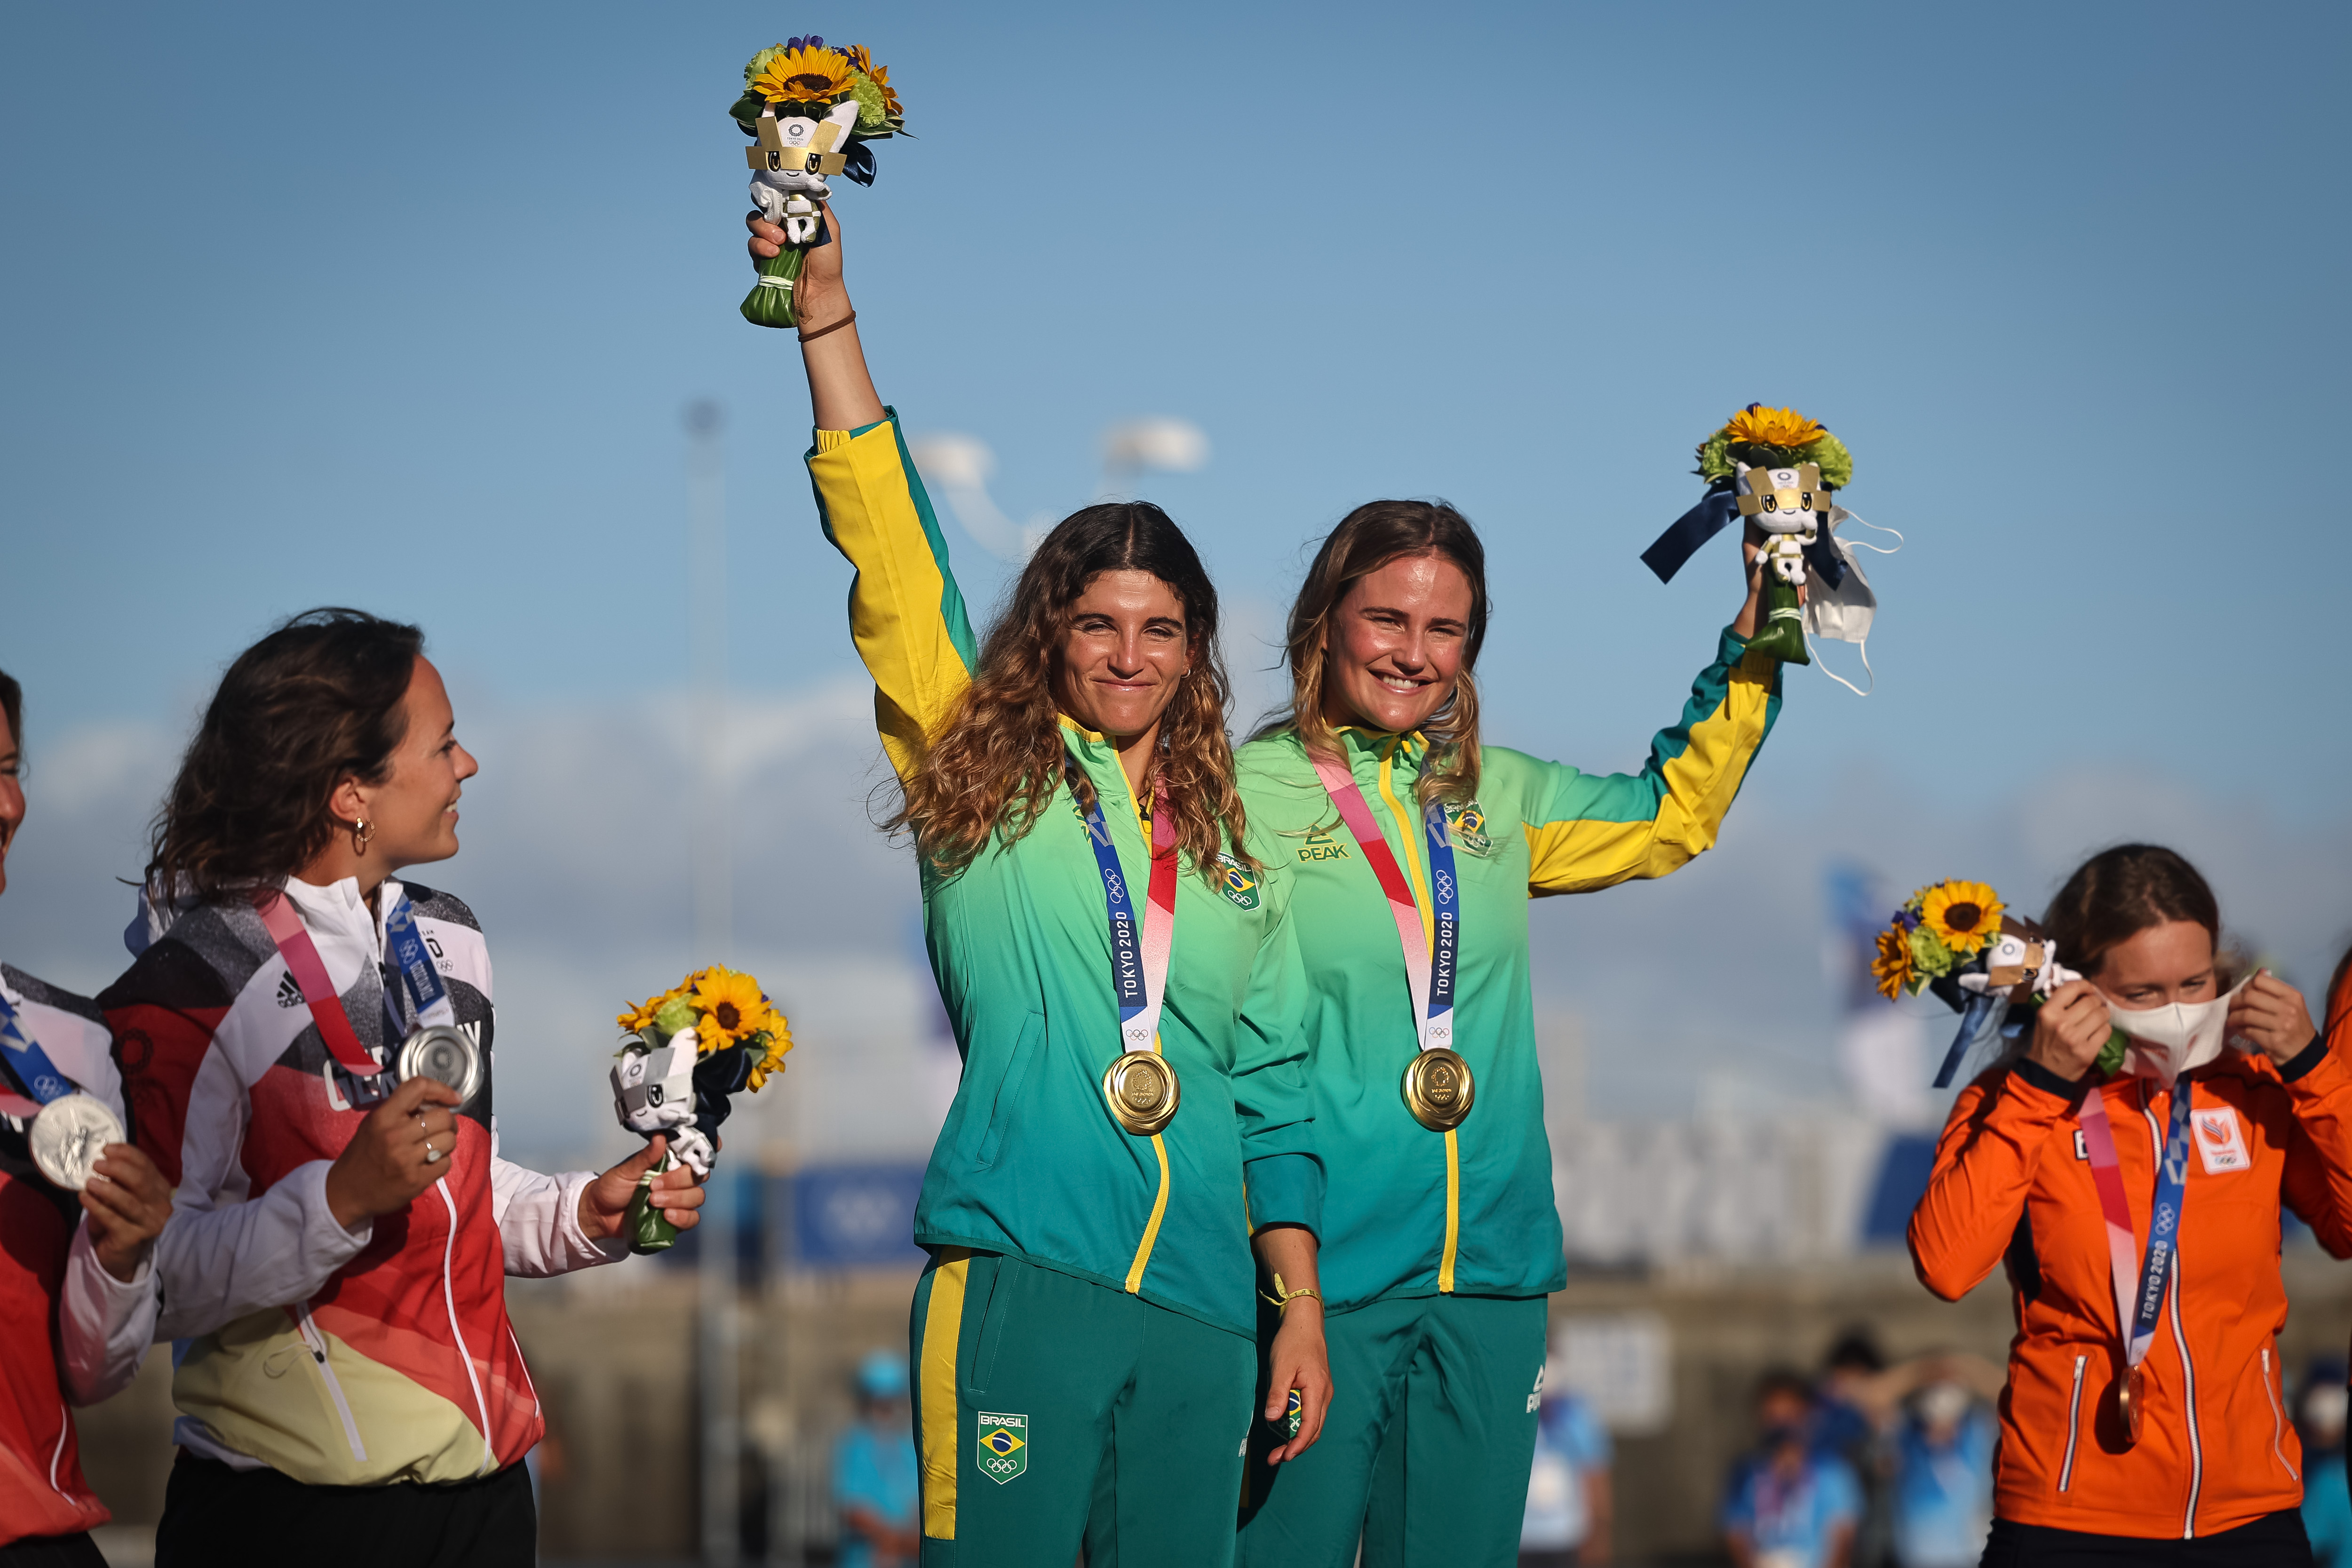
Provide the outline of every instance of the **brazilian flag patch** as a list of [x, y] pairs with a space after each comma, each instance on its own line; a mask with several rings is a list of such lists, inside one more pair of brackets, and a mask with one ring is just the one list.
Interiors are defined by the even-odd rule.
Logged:
[[1006, 1483], [1024, 1473], [1028, 1463], [1028, 1417], [1024, 1415], [989, 1413], [978, 1413], [978, 1438], [976, 1460], [982, 1473], [999, 1484]]
[[1261, 906], [1261, 886], [1257, 877], [1246, 869], [1232, 855], [1221, 853], [1217, 859], [1222, 869], [1221, 889], [1231, 901], [1241, 909], [1254, 910]]

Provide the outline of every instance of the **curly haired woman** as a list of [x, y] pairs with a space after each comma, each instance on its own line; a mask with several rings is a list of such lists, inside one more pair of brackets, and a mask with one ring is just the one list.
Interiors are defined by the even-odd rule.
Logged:
[[[829, 241], [809, 252], [794, 296], [817, 431], [808, 461], [826, 535], [854, 565], [851, 635], [876, 683], [877, 726], [904, 796], [896, 821], [918, 849], [928, 949], [965, 1065], [916, 1214], [916, 1239], [932, 1254], [911, 1311], [925, 1557], [975, 1565], [1087, 1561], [1193, 1568], [1229, 1562], [1256, 1366], [1253, 1248], [1288, 1304], [1271, 1348], [1269, 1420], [1298, 1392], [1300, 1423], [1273, 1457], [1292, 1458], [1316, 1439], [1328, 1392], [1314, 1263], [1323, 1183], [1313, 1151], [1289, 889], [1251, 853], [1227, 739], [1215, 595], [1191, 544], [1163, 512], [1144, 503], [1087, 507], [1055, 526], [1025, 565], [1003, 619], [976, 644], [928, 499], [868, 374], [841, 276], [840, 227], [828, 213]], [[782, 233], [753, 216], [754, 255], [774, 255]]]

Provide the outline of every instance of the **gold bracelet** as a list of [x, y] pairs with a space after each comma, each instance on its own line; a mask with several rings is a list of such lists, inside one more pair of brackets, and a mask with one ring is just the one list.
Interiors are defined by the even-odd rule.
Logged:
[[857, 319], [854, 308], [845, 318], [812, 331], [799, 333], [799, 342], [805, 344], [851, 324]]
[[1315, 1299], [1320, 1305], [1324, 1300], [1318, 1289], [1310, 1287], [1287, 1291], [1278, 1272], [1273, 1276], [1274, 1294], [1269, 1295], [1260, 1291], [1261, 1298], [1278, 1310], [1286, 1309], [1290, 1300], [1304, 1298]]

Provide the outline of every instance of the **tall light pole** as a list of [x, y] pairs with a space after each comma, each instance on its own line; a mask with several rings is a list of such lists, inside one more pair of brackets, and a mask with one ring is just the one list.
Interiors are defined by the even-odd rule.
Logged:
[[[688, 405], [689, 599], [688, 609], [692, 665], [693, 817], [689, 826], [694, 937], [697, 964], [726, 963], [731, 959], [732, 895], [728, 802], [726, 666], [728, 578], [721, 408], [707, 398]], [[698, 1357], [702, 1412], [700, 1527], [702, 1562], [710, 1568], [733, 1568], [740, 1557], [740, 1436], [734, 1180], [715, 1171], [700, 1225]]]

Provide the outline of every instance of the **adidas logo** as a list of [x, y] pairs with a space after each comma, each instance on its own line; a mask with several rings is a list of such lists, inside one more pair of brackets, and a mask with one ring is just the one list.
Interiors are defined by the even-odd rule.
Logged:
[[303, 1005], [305, 999], [299, 986], [291, 974], [288, 973], [282, 976], [276, 992], [276, 1003], [281, 1008], [291, 1008]]

